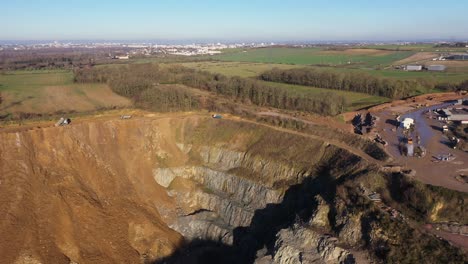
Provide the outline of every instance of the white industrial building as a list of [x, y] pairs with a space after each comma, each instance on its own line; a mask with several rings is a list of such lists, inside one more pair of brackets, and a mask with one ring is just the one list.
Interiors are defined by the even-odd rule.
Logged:
[[410, 129], [413, 124], [414, 126], [414, 119], [410, 118], [406, 118], [401, 122], [401, 126], [405, 129]]

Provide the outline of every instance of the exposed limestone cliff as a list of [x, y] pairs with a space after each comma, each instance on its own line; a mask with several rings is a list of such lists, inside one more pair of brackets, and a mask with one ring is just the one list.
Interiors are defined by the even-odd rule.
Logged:
[[309, 228], [296, 225], [291, 228], [281, 230], [277, 235], [277, 239], [275, 245], [275, 251], [272, 263], [285, 264], [316, 263], [355, 263], [353, 256], [346, 250], [335, 245], [337, 240], [337, 239], [326, 235], [322, 235]]

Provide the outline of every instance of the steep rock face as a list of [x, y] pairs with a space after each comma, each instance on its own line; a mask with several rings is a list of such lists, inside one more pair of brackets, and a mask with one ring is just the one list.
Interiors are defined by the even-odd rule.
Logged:
[[[307, 167], [300, 168], [247, 152], [236, 151], [221, 147], [212, 147], [206, 146], [196, 147], [178, 142], [178, 146], [185, 154], [202, 159], [202, 166], [190, 166], [157, 168], [153, 170], [154, 179], [157, 183], [166, 188], [169, 195], [174, 198], [178, 207], [179, 217], [169, 225], [190, 240], [210, 240], [219, 241], [244, 251], [254, 250], [263, 243], [275, 243], [274, 252], [269, 261], [267, 256], [262, 259], [266, 263], [308, 263], [315, 261], [322, 263], [352, 263], [352, 254], [334, 245], [337, 239], [321, 235], [311, 229], [298, 229], [284, 230], [278, 233], [276, 242], [268, 240], [268, 224], [274, 230], [290, 217], [283, 214], [291, 214], [290, 210], [305, 210], [316, 203], [317, 207], [311, 219], [311, 225], [327, 230], [330, 226], [329, 220], [330, 206], [320, 195], [315, 196], [315, 203], [307, 200], [306, 189], [300, 186], [305, 179], [313, 180], [321, 174], [317, 169], [322, 161], [322, 167], [327, 166], [329, 153], [332, 149], [317, 152], [316, 160]], [[343, 171], [357, 169], [359, 160], [345, 164]], [[317, 179], [317, 186], [333, 180], [333, 176], [323, 175], [324, 179]], [[246, 234], [236, 237], [235, 231], [242, 227], [247, 229], [238, 232]], [[290, 189], [295, 183], [299, 186], [296, 191]], [[274, 215], [279, 215], [277, 224]], [[293, 238], [299, 234], [299, 241]], [[265, 216], [269, 222], [261, 220]], [[309, 188], [316, 188], [312, 183]], [[302, 205], [306, 208], [299, 209]]]
[[363, 235], [362, 230], [361, 216], [362, 215], [359, 214], [355, 215], [348, 215], [342, 220], [340, 221], [344, 224], [339, 232], [339, 236], [340, 240], [341, 241], [351, 246], [357, 246], [361, 244], [361, 240]]
[[314, 197], [317, 203], [317, 207], [315, 211], [313, 213], [309, 222], [310, 225], [321, 228], [330, 228], [329, 215], [330, 211], [330, 207], [326, 202], [321, 196], [318, 195]]
[[294, 227], [281, 230], [277, 235], [277, 239], [275, 245], [275, 250], [272, 263], [285, 264], [316, 263], [356, 263], [353, 257], [348, 251], [336, 246], [337, 239], [329, 236], [321, 235], [309, 228], [297, 226], [296, 224]]
[[[270, 203], [279, 203], [283, 195], [281, 191], [269, 188], [252, 180], [227, 172], [240, 167], [247, 163], [248, 156], [244, 153], [220, 149], [203, 147], [201, 156], [205, 159], [204, 167], [186, 167], [158, 168], [153, 171], [156, 182], [161, 185], [172, 190], [169, 194], [174, 197], [182, 211], [181, 216], [171, 227], [180, 232], [188, 238], [219, 238], [224, 241], [232, 241], [232, 228], [242, 226], [249, 226], [256, 210], [266, 207]], [[178, 190], [176, 184], [172, 184], [176, 177], [196, 183], [197, 188]], [[220, 218], [213, 222], [213, 217], [208, 218], [198, 215], [200, 209], [205, 216], [207, 211], [215, 214]], [[192, 228], [190, 231], [186, 223], [191, 222], [187, 219], [194, 219], [198, 220], [188, 225]], [[216, 170], [210, 168], [206, 166], [216, 167]], [[211, 228], [202, 228], [207, 226]]]
[[[249, 226], [256, 210], [265, 208], [269, 204], [277, 204], [282, 201], [285, 189], [276, 187], [277, 183], [285, 181], [299, 182], [305, 177], [313, 172], [313, 166], [309, 167], [310, 171], [304, 169], [300, 170], [289, 165], [264, 158], [247, 152], [235, 151], [226, 148], [203, 146], [195, 148], [191, 145], [180, 143], [176, 144], [183, 153], [201, 157], [203, 166], [192, 166], [157, 168], [153, 170], [154, 178], [157, 183], [171, 191], [167, 192], [174, 198], [178, 205], [180, 217], [169, 226], [182, 233], [186, 238], [192, 239], [197, 238], [216, 238], [226, 241], [232, 241], [232, 230], [237, 227], [245, 227]], [[211, 217], [204, 221], [203, 217], [197, 216], [197, 211], [214, 213], [218, 216], [215, 222]], [[180, 186], [181, 179], [191, 182], [192, 188], [178, 188], [176, 184], [172, 184], [177, 177]], [[187, 227], [188, 219], [198, 219]]]

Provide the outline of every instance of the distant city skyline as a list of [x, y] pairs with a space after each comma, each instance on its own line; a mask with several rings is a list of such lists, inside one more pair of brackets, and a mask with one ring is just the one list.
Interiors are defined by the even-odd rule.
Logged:
[[468, 2], [464, 1], [447, 0], [443, 2], [430, 0], [400, 1], [373, 1], [367, 0], [345, 1], [311, 1], [301, 0], [281, 1], [277, 0], [201, 1], [165, 1], [112, 1], [108, 0], [98, 1], [85, 0], [77, 1], [39, 1], [17, 0], [2, 3], [2, 16], [0, 16], [0, 42], [4, 43], [8, 40], [23, 41], [84, 40], [107, 41], [141, 41], [168, 43], [185, 42], [240, 42], [244, 41], [269, 42], [376, 41], [468, 40]]

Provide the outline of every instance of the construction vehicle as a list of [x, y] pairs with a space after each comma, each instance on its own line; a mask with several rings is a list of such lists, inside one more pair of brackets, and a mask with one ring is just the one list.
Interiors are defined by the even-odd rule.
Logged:
[[384, 140], [383, 139], [379, 134], [376, 134], [376, 136], [374, 140], [378, 143], [382, 144], [382, 145], [386, 146], [389, 144]]
[[71, 119], [69, 118], [67, 118], [61, 117], [55, 124], [56, 127], [61, 126], [69, 125], [71, 123]]

